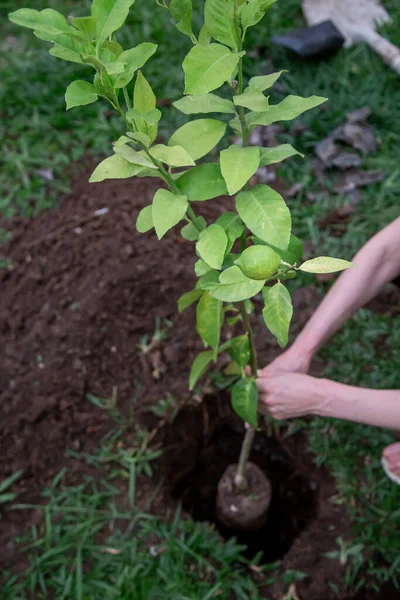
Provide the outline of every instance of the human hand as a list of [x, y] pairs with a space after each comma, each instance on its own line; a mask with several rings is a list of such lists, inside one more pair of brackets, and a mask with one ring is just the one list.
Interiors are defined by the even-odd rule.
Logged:
[[299, 373], [306, 374], [309, 370], [312, 356], [306, 352], [296, 348], [296, 343], [287, 350], [258, 372], [260, 377], [266, 377], [273, 374], [278, 374], [284, 372]]
[[279, 372], [270, 372], [265, 375], [261, 372], [259, 377], [256, 382], [259, 393], [259, 408], [261, 412], [265, 412], [278, 420], [304, 416], [310, 414], [318, 414], [319, 408], [323, 403], [324, 399], [324, 380], [315, 378], [308, 375], [297, 373], [285, 373], [281, 371]]

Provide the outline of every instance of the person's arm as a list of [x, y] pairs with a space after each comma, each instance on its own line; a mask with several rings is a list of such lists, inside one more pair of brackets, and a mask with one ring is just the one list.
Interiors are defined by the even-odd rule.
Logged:
[[384, 284], [394, 279], [400, 272], [400, 217], [371, 239], [358, 253], [353, 260], [355, 266], [344, 272], [332, 287], [291, 347], [270, 365], [277, 370], [282, 369], [288, 371], [307, 372], [313, 356], [336, 331], [360, 308], [369, 302], [380, 291]]
[[314, 378], [308, 375], [293, 373], [275, 374], [258, 379], [257, 383], [260, 395], [260, 408], [278, 420], [309, 415], [337, 418], [387, 428], [400, 430], [400, 390], [374, 390], [346, 385], [325, 379]]

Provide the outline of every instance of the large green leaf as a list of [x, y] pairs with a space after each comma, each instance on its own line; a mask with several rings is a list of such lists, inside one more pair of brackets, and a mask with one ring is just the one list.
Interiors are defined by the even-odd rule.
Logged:
[[290, 212], [282, 196], [268, 186], [264, 185], [257, 185], [247, 192], [241, 192], [236, 199], [236, 207], [240, 216], [249, 229], [259, 238], [278, 248], [287, 249], [289, 242], [291, 230], [291, 217]]
[[227, 194], [226, 184], [221, 172], [220, 165], [216, 163], [206, 163], [189, 170], [176, 180], [176, 184], [180, 191], [187, 196], [190, 201], [204, 201], [218, 197]]
[[295, 155], [304, 156], [289, 144], [283, 144], [276, 147], [266, 148], [260, 147], [260, 166], [266, 166], [271, 164], [275, 164]]
[[233, 338], [230, 342], [228, 349], [228, 353], [232, 359], [244, 369], [249, 362], [250, 358], [250, 348], [249, 339], [247, 334]]
[[206, 371], [208, 366], [214, 357], [214, 351], [206, 351], [199, 354], [195, 359], [192, 365], [189, 377], [189, 389], [191, 392], [194, 388], [198, 380]]
[[220, 157], [221, 171], [227, 185], [229, 195], [233, 195], [244, 186], [255, 173], [259, 167], [260, 155], [258, 147], [243, 147], [236, 145], [232, 145], [228, 149], [221, 152]]
[[272, 4], [273, 4], [278, 0], [251, 0], [251, 1], [241, 6], [240, 13], [241, 21], [243, 29], [246, 30], [248, 27], [256, 25], [263, 17]]
[[196, 95], [188, 95], [173, 103], [174, 107], [184, 114], [189, 114], [210, 113], [215, 112], [228, 114], [236, 112], [235, 107], [231, 100], [220, 97], [214, 94], [209, 93], [200, 96]]
[[56, 40], [59, 35], [64, 34], [80, 35], [77, 30], [69, 26], [64, 16], [60, 13], [50, 8], [45, 9], [41, 11], [29, 8], [21, 8], [9, 14], [9, 20], [18, 25], [32, 29], [36, 33], [44, 35], [43, 39], [50, 41]]
[[143, 167], [131, 163], [125, 160], [122, 156], [115, 155], [105, 159], [96, 167], [89, 180], [90, 183], [99, 182], [109, 179], [122, 179], [129, 178], [139, 173]]
[[238, 63], [240, 57], [240, 53], [232, 53], [227, 47], [220, 44], [213, 43], [206, 46], [201, 45], [197, 45], [192, 48], [186, 57], [183, 63], [183, 68], [185, 75], [185, 94], [202, 95], [212, 91], [222, 86], [224, 82], [228, 80]]
[[119, 62], [124, 64], [124, 70], [117, 78], [114, 84], [115, 88], [121, 88], [129, 84], [137, 70], [143, 67], [148, 60], [157, 50], [157, 45], [155, 44], [145, 42], [145, 43], [140, 44], [134, 48], [122, 52], [118, 58]]
[[76, 80], [69, 85], [66, 91], [65, 96], [66, 105], [68, 110], [74, 107], [79, 106], [87, 105], [93, 103], [98, 99], [98, 95], [95, 91], [94, 85], [88, 82], [81, 80]]
[[305, 261], [299, 268], [299, 270], [304, 271], [310, 273], [320, 274], [325, 273], [332, 273], [342, 271], [354, 266], [354, 264], [346, 260], [322, 256], [316, 258]]
[[223, 228], [216, 224], [212, 224], [200, 233], [199, 240], [196, 244], [196, 250], [199, 255], [208, 265], [214, 269], [221, 269], [227, 246], [228, 240], [227, 236]]
[[187, 211], [188, 203], [186, 196], [182, 195], [176, 195], [164, 189], [159, 189], [154, 196], [152, 214], [154, 225], [158, 239], [161, 239], [166, 232], [173, 227], [183, 219]]
[[185, 149], [181, 146], [167, 146], [163, 144], [159, 144], [152, 147], [149, 152], [155, 158], [168, 165], [173, 167], [177, 167], [190, 166], [195, 165], [195, 163]]
[[258, 427], [257, 418], [258, 396], [258, 392], [256, 384], [254, 380], [250, 378], [242, 378], [232, 387], [231, 396], [232, 408], [242, 420], [256, 428]]
[[279, 344], [282, 348], [286, 346], [288, 342], [288, 333], [293, 313], [293, 309], [290, 294], [286, 288], [282, 283], [277, 283], [272, 287], [263, 289], [263, 294], [265, 306], [262, 312], [265, 323], [268, 328], [277, 339]]
[[235, 266], [227, 269], [221, 273], [218, 283], [212, 281], [204, 283], [203, 288], [205, 289], [209, 289], [213, 297], [226, 302], [238, 302], [252, 297], [258, 294], [264, 286], [265, 282], [261, 281], [252, 280], [244, 276], [239, 267]]
[[178, 300], [178, 309], [179, 313], [183, 312], [183, 311], [194, 303], [203, 295], [203, 291], [200, 289], [195, 289], [188, 292], [181, 296]]
[[192, 36], [192, 0], [171, 0], [169, 4], [169, 10], [171, 14], [176, 21], [176, 25], [177, 29], [186, 35], [190, 37]]
[[212, 347], [215, 353], [218, 351], [222, 321], [222, 302], [219, 300], [212, 297], [210, 293], [206, 290], [203, 294], [197, 306], [196, 315], [197, 332], [206, 344]]
[[257, 111], [261, 112], [269, 110], [269, 103], [268, 98], [264, 96], [262, 92], [256, 91], [251, 91], [251, 92], [238, 95], [234, 96], [233, 100], [236, 106], [241, 106], [253, 111]]
[[235, 23], [235, 0], [206, 0], [204, 11], [205, 25], [210, 35], [219, 42], [237, 51], [240, 43], [239, 37], [239, 33]]
[[308, 110], [314, 108], [327, 101], [327, 98], [315, 96], [304, 98], [292, 95], [287, 97], [279, 104], [270, 106], [268, 112], [256, 113], [249, 113], [246, 117], [246, 121], [250, 127], [257, 125], [267, 126], [278, 121], [285, 120], [293, 120]]
[[262, 92], [272, 87], [279, 78], [283, 72], [288, 72], [285, 70], [281, 70], [281, 71], [270, 74], [269, 75], [252, 77], [249, 81], [248, 88], [246, 88], [245, 93], [251, 93], [255, 91]]
[[235, 213], [231, 212], [225, 212], [216, 220], [216, 224], [221, 226], [225, 231], [228, 237], [228, 241], [227, 252], [229, 252], [233, 246], [234, 242], [241, 236], [244, 230], [244, 225], [242, 221], [239, 216]]
[[139, 233], [145, 233], [149, 231], [154, 227], [152, 213], [152, 205], [150, 205], [145, 207], [139, 212], [136, 223], [136, 228]]
[[173, 146], [178, 145], [183, 147], [191, 157], [195, 161], [209, 153], [218, 143], [224, 135], [226, 128], [226, 124], [220, 121], [212, 119], [198, 119], [185, 124], [176, 131], [170, 139], [168, 145]]
[[92, 5], [92, 16], [96, 19], [97, 25], [97, 30], [96, 41], [97, 47], [101, 46], [106, 40], [110, 36], [124, 24], [129, 12], [130, 7], [134, 4], [135, 0], [93, 0]]

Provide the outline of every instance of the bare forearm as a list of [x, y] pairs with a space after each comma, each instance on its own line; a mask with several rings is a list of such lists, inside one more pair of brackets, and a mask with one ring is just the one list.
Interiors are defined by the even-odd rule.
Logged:
[[360, 308], [370, 301], [380, 290], [386, 282], [390, 281], [400, 273], [400, 253], [397, 248], [400, 238], [400, 219], [397, 220], [367, 243], [353, 259], [355, 266], [342, 274], [326, 296], [295, 342], [293, 350], [311, 356]]
[[381, 427], [400, 430], [400, 390], [375, 390], [350, 386], [322, 379], [317, 381], [318, 397], [316, 401], [315, 414], [326, 417], [331, 417]]

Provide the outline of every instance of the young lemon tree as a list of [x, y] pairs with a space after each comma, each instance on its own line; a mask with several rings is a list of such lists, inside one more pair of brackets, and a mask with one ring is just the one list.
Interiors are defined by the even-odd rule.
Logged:
[[[222, 351], [228, 352], [240, 377], [231, 389], [233, 409], [249, 425], [243, 444], [235, 479], [237, 490], [246, 490], [246, 467], [257, 423], [257, 359], [253, 333], [250, 322], [251, 298], [261, 293], [264, 301], [263, 317], [266, 326], [283, 348], [288, 342], [288, 332], [293, 310], [289, 292], [283, 282], [295, 276], [298, 270], [314, 273], [329, 273], [348, 268], [351, 262], [321, 256], [302, 263], [303, 245], [292, 233], [290, 211], [281, 195], [266, 185], [249, 186], [249, 182], [259, 167], [276, 163], [299, 153], [289, 143], [270, 148], [248, 146], [249, 133], [255, 127], [293, 119], [325, 102], [326, 98], [289, 96], [277, 105], [271, 105], [265, 93], [280, 78], [281, 72], [254, 77], [245, 84], [243, 78], [244, 44], [248, 28], [257, 25], [275, 0], [204, 0], [204, 24], [198, 33], [192, 30], [192, 0], [155, 0], [175, 19], [178, 30], [189, 37], [193, 45], [183, 62], [185, 85], [183, 97], [174, 103], [176, 109], [187, 115], [208, 115], [192, 119], [175, 131], [166, 144], [156, 143], [158, 124], [162, 115], [151, 86], [141, 70], [158, 48], [155, 44], [145, 41], [132, 48], [124, 49], [117, 40], [116, 32], [123, 26], [135, 0], [92, 0], [91, 16], [67, 19], [53, 9], [38, 10], [22, 8], [9, 15], [11, 21], [31, 29], [38, 38], [51, 43], [50, 54], [63, 60], [87, 65], [95, 73], [91, 81], [77, 80], [69, 84], [65, 95], [67, 110], [104, 99], [118, 112], [125, 124], [126, 133], [113, 144], [113, 155], [100, 162], [89, 181], [149, 176], [159, 178], [163, 184], [155, 194], [152, 204], [142, 209], [137, 218], [137, 230], [142, 233], [154, 230], [159, 240], [172, 228], [183, 222], [182, 236], [193, 243], [197, 260], [194, 268], [198, 279], [195, 288], [182, 296], [178, 301], [179, 312], [197, 302], [197, 330], [207, 348], [194, 359], [189, 378], [190, 390]], [[201, 204], [226, 194], [232, 197], [232, 209], [210, 224], [201, 215]], [[228, 135], [240, 135], [241, 144], [233, 144], [219, 153], [219, 158], [206, 163], [202, 159], [216, 147], [228, 130], [226, 121], [210, 115], [230, 115]], [[244, 333], [220, 344], [222, 325], [233, 326], [240, 321]], [[228, 95], [217, 95], [215, 91], [227, 84]], [[251, 375], [245, 374], [249, 364]]]

